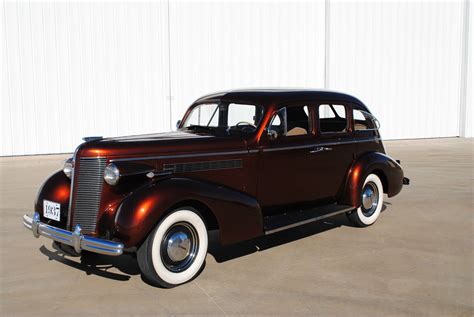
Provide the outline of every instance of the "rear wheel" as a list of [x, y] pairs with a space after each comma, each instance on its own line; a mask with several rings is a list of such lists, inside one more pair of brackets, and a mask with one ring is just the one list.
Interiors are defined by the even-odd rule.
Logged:
[[383, 204], [383, 186], [381, 181], [379, 177], [375, 174], [369, 174], [365, 180], [362, 190], [361, 195], [361, 206], [357, 209], [349, 213], [348, 216], [351, 221], [358, 226], [363, 227], [371, 225], [377, 220], [380, 214]]
[[149, 235], [137, 252], [137, 260], [142, 273], [152, 284], [163, 287], [168, 288], [187, 282], [196, 276], [202, 270], [207, 252], [208, 241], [207, 230], [204, 222], [195, 209], [191, 207], [186, 207], [175, 210], [164, 218]]

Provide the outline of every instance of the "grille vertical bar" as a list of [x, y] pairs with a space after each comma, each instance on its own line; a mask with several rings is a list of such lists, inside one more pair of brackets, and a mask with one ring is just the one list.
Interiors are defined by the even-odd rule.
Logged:
[[77, 179], [75, 190], [75, 197], [73, 211], [72, 228], [79, 224], [84, 232], [94, 232], [96, 228], [97, 220], [99, 209], [103, 183], [103, 176], [106, 162], [106, 158], [80, 158], [80, 162], [79, 169], [75, 175]]

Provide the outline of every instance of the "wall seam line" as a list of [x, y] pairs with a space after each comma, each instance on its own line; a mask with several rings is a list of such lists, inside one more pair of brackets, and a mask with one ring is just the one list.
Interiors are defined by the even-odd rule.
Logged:
[[[8, 55], [9, 48], [8, 50], [7, 26], [7, 22], [6, 13], [7, 9], [6, 6], [6, 2], [3, 2], [3, 8], [4, 6], [3, 15], [3, 21], [4, 29], [3, 27], [4, 37], [5, 54], [6, 66], [6, 78], [8, 82], [10, 83], [11, 82], [10, 77], [11, 76], [10, 71], [10, 65]], [[10, 133], [11, 137], [10, 148], [10, 155], [16, 155], [14, 154], [13, 145], [13, 126], [12, 122], [13, 122], [11, 107], [11, 85], [9, 84], [8, 87], [8, 98], [10, 125]]]
[[325, 39], [324, 43], [325, 47], [324, 60], [324, 88], [328, 90], [329, 84], [329, 60], [330, 46], [329, 48], [330, 42], [330, 0], [325, 0]]
[[469, 0], [465, 0], [463, 7], [463, 21], [461, 39], [461, 55], [460, 70], [459, 93], [459, 137], [466, 137], [466, 125], [467, 103], [467, 73], [469, 41]]
[[170, 26], [171, 28], [170, 17], [170, 0], [168, 0], [167, 3], [167, 21], [168, 27], [167, 31], [168, 39], [167, 38], [168, 44], [168, 86], [169, 114], [169, 129], [171, 132], [172, 128], [172, 96], [171, 75], [171, 33]]

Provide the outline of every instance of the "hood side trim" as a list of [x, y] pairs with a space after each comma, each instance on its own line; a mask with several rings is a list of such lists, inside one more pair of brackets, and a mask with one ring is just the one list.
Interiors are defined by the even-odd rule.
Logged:
[[249, 154], [249, 150], [243, 150], [239, 151], [216, 152], [204, 153], [184, 154], [170, 155], [152, 156], [140, 157], [122, 158], [114, 159], [110, 159], [110, 162], [117, 162], [132, 161], [155, 160], [162, 159], [185, 158], [202, 157], [213, 156], [234, 155], [245, 154]]

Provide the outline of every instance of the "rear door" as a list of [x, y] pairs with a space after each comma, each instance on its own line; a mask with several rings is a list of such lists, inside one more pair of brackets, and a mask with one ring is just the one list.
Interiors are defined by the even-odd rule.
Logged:
[[353, 161], [353, 156], [355, 149], [354, 141], [350, 123], [352, 115], [350, 105], [344, 103], [335, 101], [336, 102], [323, 102], [318, 104], [315, 112], [316, 116], [316, 133], [317, 145], [313, 150], [312, 157], [314, 169], [314, 188], [319, 198], [322, 198], [335, 201], [339, 196], [345, 185], [345, 180]]

